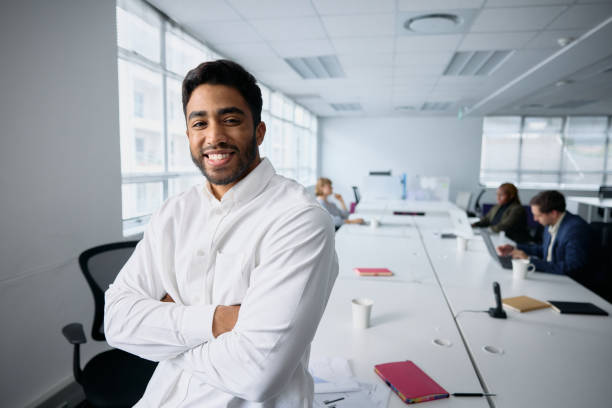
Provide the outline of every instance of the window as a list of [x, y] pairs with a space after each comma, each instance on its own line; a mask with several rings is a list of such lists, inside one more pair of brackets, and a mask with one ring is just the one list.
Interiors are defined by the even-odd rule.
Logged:
[[[122, 188], [122, 216], [124, 237], [141, 231], [151, 215], [167, 198], [205, 180], [191, 160], [181, 99], [181, 83], [188, 70], [205, 61], [222, 58], [141, 0], [117, 0], [117, 17], [120, 129]], [[260, 149], [261, 156], [268, 158], [279, 173], [307, 185], [314, 184], [316, 175], [317, 119], [310, 112], [282, 94], [259, 84], [262, 91], [263, 103], [262, 119], [267, 125], [266, 137]]]
[[480, 180], [482, 184], [493, 188], [506, 181], [515, 183], [521, 187], [534, 188], [597, 190], [599, 186], [612, 182], [612, 166], [611, 125], [612, 117], [598, 116], [538, 117], [498, 116], [484, 118], [483, 127]]

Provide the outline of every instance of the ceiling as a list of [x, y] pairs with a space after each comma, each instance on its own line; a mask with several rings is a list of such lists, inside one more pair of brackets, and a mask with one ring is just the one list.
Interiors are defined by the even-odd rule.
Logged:
[[[261, 82], [284, 93], [320, 116], [391, 116], [514, 114], [612, 114], [612, 68], [612, 34], [612, 0], [237, 0], [148, 0], [156, 7], [217, 52], [244, 65]], [[489, 75], [443, 75], [456, 51], [513, 51]], [[304, 79], [286, 62], [285, 58], [327, 56], [336, 56], [345, 75], [339, 78]], [[402, 27], [411, 16], [442, 13], [460, 14], [465, 21], [453, 34], [419, 34]], [[575, 39], [563, 48], [558, 43], [559, 38]], [[357, 110], [335, 110], [349, 107]]]

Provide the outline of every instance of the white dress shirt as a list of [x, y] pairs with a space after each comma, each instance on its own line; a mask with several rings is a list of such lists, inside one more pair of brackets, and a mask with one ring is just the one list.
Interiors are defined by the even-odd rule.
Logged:
[[[142, 398], [135, 407], [308, 407], [312, 406], [313, 382], [308, 370], [310, 345], [338, 273], [338, 265], [334, 245], [334, 229], [328, 214], [299, 184], [276, 174], [269, 161], [265, 159], [218, 201], [212, 194], [208, 183], [193, 188], [166, 201], [153, 217], [135, 251], [105, 295], [105, 332], [107, 341], [112, 346], [159, 363]], [[216, 305], [242, 304], [234, 330], [213, 338], [212, 321]], [[177, 303], [167, 303], [159, 301], [167, 292]]]
[[547, 254], [546, 261], [548, 262], [552, 262], [552, 256], [553, 250], [552, 252], [553, 247], [559, 228], [566, 213], [565, 211], [564, 211], [555, 224], [548, 227], [548, 231], [551, 237], [550, 243], [548, 248], [547, 250]]

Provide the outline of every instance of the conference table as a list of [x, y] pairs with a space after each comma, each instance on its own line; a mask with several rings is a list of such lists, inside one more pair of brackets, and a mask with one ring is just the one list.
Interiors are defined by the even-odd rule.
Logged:
[[[612, 305], [566, 276], [534, 272], [524, 280], [513, 280], [512, 271], [504, 269], [488, 253], [481, 237], [477, 235], [469, 239], [466, 251], [458, 249], [455, 239], [442, 239], [442, 233], [453, 229], [446, 209], [457, 208], [451, 203], [381, 203], [367, 205], [364, 213], [360, 210], [353, 216], [379, 220], [379, 227], [347, 224], [336, 233], [336, 249], [339, 261], [339, 275], [312, 346], [311, 356], [339, 356], [349, 359], [356, 378], [373, 383], [381, 381], [373, 370], [374, 365], [394, 361], [411, 360], [449, 392], [489, 392], [497, 395], [485, 398], [451, 398], [427, 402], [427, 406], [474, 406], [507, 407], [528, 406], [549, 407], [609, 406], [606, 384], [612, 376], [612, 321], [610, 317], [559, 314], [550, 308], [521, 313], [506, 309], [508, 319], [493, 319], [485, 311], [494, 306], [493, 281], [499, 282], [503, 297], [526, 295], [543, 301], [554, 300], [591, 302], [612, 314]], [[371, 328], [354, 329], [351, 322], [351, 298], [368, 297], [374, 301]], [[387, 267], [395, 273], [389, 277], [359, 277], [352, 270], [356, 267]], [[393, 208], [409, 208], [425, 215], [393, 215]], [[392, 393], [388, 407], [399, 407], [405, 404]], [[497, 244], [509, 241], [501, 236], [493, 236]]]
[[593, 208], [601, 208], [604, 210], [603, 214], [603, 222], [608, 224], [609, 218], [609, 210], [612, 209], [612, 198], [605, 199], [601, 199], [597, 197], [589, 197], [571, 196], [567, 198], [568, 201], [572, 201], [577, 203], [579, 207], [582, 206], [587, 206], [587, 222], [591, 224]]

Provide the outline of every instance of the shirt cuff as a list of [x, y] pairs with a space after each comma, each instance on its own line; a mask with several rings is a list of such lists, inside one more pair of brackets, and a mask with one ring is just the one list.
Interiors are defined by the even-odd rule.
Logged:
[[212, 328], [212, 324], [215, 310], [218, 305], [194, 305], [190, 306], [185, 306], [181, 324], [181, 332], [185, 338], [186, 346], [193, 347], [213, 339]]

